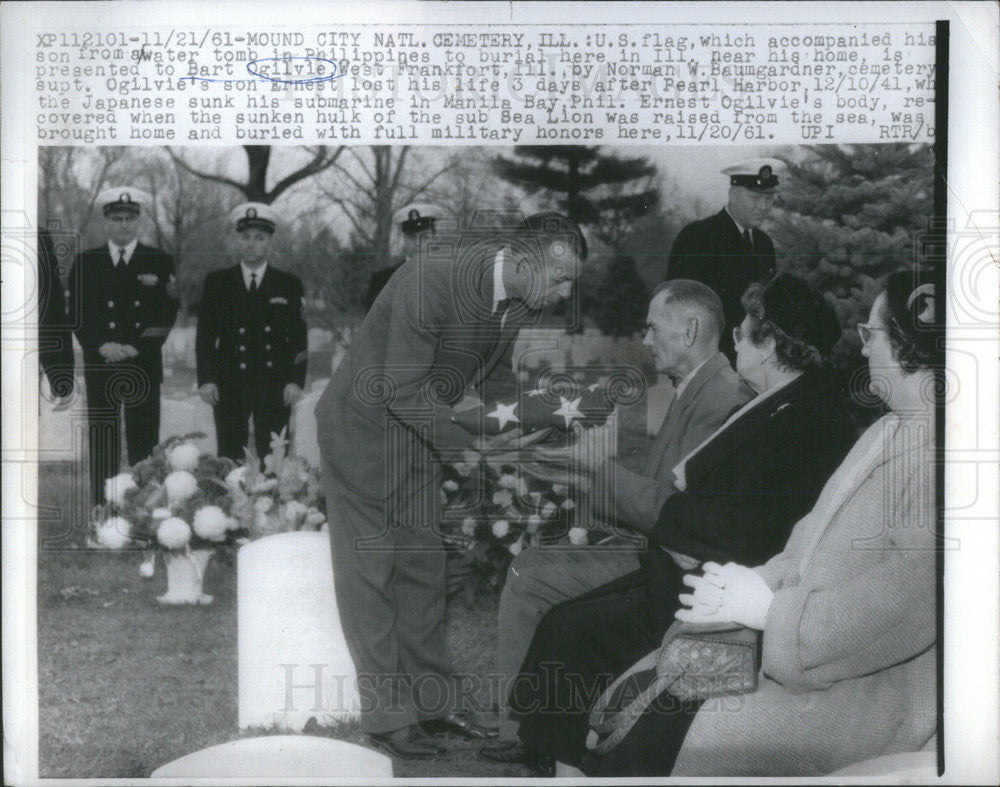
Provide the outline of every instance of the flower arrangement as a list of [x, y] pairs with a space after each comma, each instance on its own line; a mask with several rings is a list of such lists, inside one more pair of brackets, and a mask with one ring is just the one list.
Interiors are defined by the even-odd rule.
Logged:
[[585, 545], [604, 535], [575, 525], [576, 505], [566, 485], [528, 476], [512, 464], [498, 464], [470, 451], [460, 462], [445, 466], [441, 494], [443, 506], [441, 532], [450, 551], [448, 586], [451, 593], [463, 591], [468, 599], [478, 590], [495, 590], [501, 588], [511, 559], [525, 549], [545, 544]]
[[[92, 543], [102, 548], [121, 549], [129, 546], [172, 552], [186, 552], [234, 544], [248, 534], [240, 521], [232, 515], [232, 496], [223, 480], [236, 466], [233, 461], [201, 452], [194, 440], [205, 436], [199, 432], [172, 438], [154, 448], [149, 457], [105, 482], [105, 502], [92, 510]], [[152, 576], [151, 553], [141, 570], [144, 575]]]
[[250, 447], [246, 451], [246, 459], [243, 465], [231, 471], [224, 479], [232, 499], [231, 512], [252, 539], [281, 532], [303, 530], [326, 530], [326, 518], [323, 512], [323, 502], [316, 474], [301, 457], [287, 455], [288, 441], [285, 431], [272, 435], [269, 454], [261, 462]]

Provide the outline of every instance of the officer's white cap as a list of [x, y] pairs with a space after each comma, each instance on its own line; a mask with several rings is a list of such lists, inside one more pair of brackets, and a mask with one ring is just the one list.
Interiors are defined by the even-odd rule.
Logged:
[[784, 168], [784, 164], [780, 160], [772, 158], [755, 158], [742, 161], [722, 169], [721, 173], [730, 177], [730, 185], [743, 187], [759, 193], [777, 193], [779, 183], [778, 172]]
[[104, 216], [116, 213], [125, 213], [133, 215], [138, 215], [143, 207], [148, 207], [152, 202], [151, 196], [143, 190], [128, 186], [108, 187], [101, 191], [97, 198], [97, 204], [101, 206]]
[[399, 227], [402, 232], [407, 235], [413, 235], [433, 227], [433, 221], [450, 216], [450, 212], [437, 205], [430, 203], [411, 203], [396, 211], [393, 217], [393, 224]]
[[235, 223], [237, 232], [250, 228], [260, 229], [273, 234], [278, 223], [278, 214], [269, 204], [257, 202], [249, 202], [236, 206], [229, 214], [230, 221]]

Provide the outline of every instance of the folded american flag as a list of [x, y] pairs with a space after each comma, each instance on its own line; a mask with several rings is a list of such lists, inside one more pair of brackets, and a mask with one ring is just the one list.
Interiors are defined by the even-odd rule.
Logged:
[[499, 400], [477, 406], [456, 414], [453, 421], [474, 434], [495, 435], [518, 429], [525, 434], [548, 428], [568, 430], [574, 422], [594, 427], [603, 424], [617, 405], [635, 404], [645, 392], [645, 382], [640, 375], [616, 375], [585, 386], [562, 380], [543, 388], [537, 388], [523, 392], [515, 399], [503, 401]]

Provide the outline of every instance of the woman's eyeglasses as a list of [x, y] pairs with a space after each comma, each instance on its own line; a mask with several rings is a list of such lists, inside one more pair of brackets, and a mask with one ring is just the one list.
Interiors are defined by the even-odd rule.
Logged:
[[887, 331], [889, 328], [866, 323], [859, 323], [857, 326], [858, 333], [864, 346], [867, 346], [871, 341], [875, 331]]

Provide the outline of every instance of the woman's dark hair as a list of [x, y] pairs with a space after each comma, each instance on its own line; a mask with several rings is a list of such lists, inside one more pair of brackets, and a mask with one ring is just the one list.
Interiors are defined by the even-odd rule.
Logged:
[[751, 284], [742, 297], [742, 304], [750, 318], [751, 326], [750, 339], [756, 346], [769, 337], [774, 338], [776, 358], [780, 367], [803, 371], [828, 367], [831, 362], [831, 351], [842, 333], [836, 315], [831, 305], [813, 288], [800, 278], [787, 274], [780, 274], [767, 282]]
[[911, 373], [917, 370], [942, 366], [944, 362], [944, 328], [935, 301], [935, 286], [926, 275], [912, 271], [898, 271], [889, 275], [886, 280], [886, 297], [878, 316], [886, 327], [893, 353], [904, 372]]

